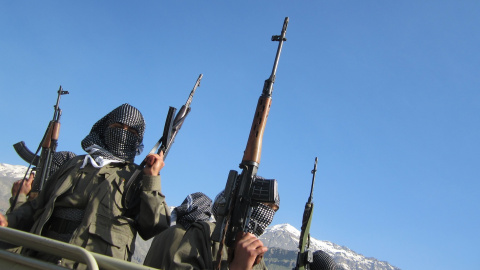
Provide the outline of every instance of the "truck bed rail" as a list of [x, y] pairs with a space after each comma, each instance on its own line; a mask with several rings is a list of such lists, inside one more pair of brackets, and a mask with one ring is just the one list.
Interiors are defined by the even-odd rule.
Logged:
[[[15, 229], [4, 227], [0, 227], [0, 241], [2, 241], [40, 251], [79, 262], [87, 265], [88, 269], [93, 270], [103, 269], [110, 270], [127, 270], [136, 269], [141, 270], [156, 269], [125, 261], [85, 250], [84, 248], [48, 238]], [[4, 269], [16, 269], [20, 270], [33, 269], [50, 269], [55, 270], [65, 269], [67, 268], [33, 258], [10, 252], [4, 250], [0, 250], [0, 265], [5, 266], [10, 266]]]

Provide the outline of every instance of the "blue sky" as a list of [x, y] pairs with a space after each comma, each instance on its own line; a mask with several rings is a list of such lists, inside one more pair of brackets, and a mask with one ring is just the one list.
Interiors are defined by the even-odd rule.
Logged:
[[229, 169], [239, 169], [257, 100], [272, 67], [277, 45], [269, 37], [279, 34], [285, 17], [290, 19], [273, 93], [273, 101], [264, 137], [259, 175], [278, 179], [282, 202], [273, 224], [289, 223], [300, 229], [303, 208], [308, 196], [314, 159], [319, 158], [314, 196], [315, 208], [312, 231], [313, 237], [343, 245], [366, 256], [384, 260], [403, 269], [477, 269], [480, 263], [477, 252], [480, 239], [479, 159], [480, 67], [480, 3], [476, 1], [278, 1], [0, 1], [0, 114], [3, 120], [0, 144], [0, 162], [26, 166], [11, 146], [22, 139], [32, 151], [36, 148], [51, 118], [59, 84], [71, 93], [61, 98], [62, 125], [58, 150], [68, 150], [83, 154], [80, 143], [95, 122], [118, 105], [127, 102], [142, 110], [147, 122], [145, 148], [149, 150], [161, 135], [168, 106], [180, 107], [186, 100], [199, 74], [205, 74], [192, 103], [192, 109], [169, 154], [162, 176], [162, 187], [170, 205], [179, 205], [188, 193], [202, 191], [213, 198], [224, 186]]

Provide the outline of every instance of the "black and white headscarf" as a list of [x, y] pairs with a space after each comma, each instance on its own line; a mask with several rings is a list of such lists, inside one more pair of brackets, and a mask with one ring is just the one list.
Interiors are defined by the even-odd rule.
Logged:
[[275, 212], [272, 208], [259, 202], [256, 206], [252, 206], [252, 210], [250, 219], [246, 231], [253, 234], [257, 237], [261, 236], [264, 232], [266, 228], [270, 225], [273, 219]]
[[[251, 233], [258, 237], [262, 235], [267, 227], [270, 225], [273, 220], [274, 215], [276, 211], [270, 207], [262, 203], [257, 204], [252, 206], [251, 214], [248, 226], [246, 231]], [[271, 202], [279, 208], [280, 204], [280, 199], [277, 188], [272, 191], [271, 189], [269, 193], [275, 192], [277, 193], [273, 196], [275, 200]], [[253, 185], [253, 189], [261, 189], [263, 186], [254, 186], [260, 181], [255, 181]], [[256, 179], [260, 179], [270, 181], [277, 181], [272, 179], [265, 179], [257, 174]], [[255, 201], [255, 196], [251, 198]]]
[[220, 204], [225, 204], [224, 191], [223, 189], [219, 194], [217, 194], [214, 200], [212, 207], [212, 213], [214, 218], [217, 219], [218, 209]]
[[[246, 232], [252, 233], [257, 237], [261, 236], [264, 232], [266, 228], [270, 225], [273, 220], [274, 215], [276, 211], [270, 207], [262, 203], [257, 203], [251, 206], [251, 213], [249, 223], [247, 227]], [[212, 207], [212, 212], [215, 218], [217, 217], [217, 212], [220, 205], [225, 203], [224, 192], [225, 191], [221, 191], [215, 198], [214, 203]], [[278, 207], [280, 206], [280, 199], [278, 194], [274, 194], [275, 201], [271, 202]], [[260, 175], [255, 177], [263, 179]], [[255, 188], [255, 181], [252, 187]], [[266, 180], [276, 181], [272, 179], [268, 179]], [[254, 200], [256, 198], [251, 198]], [[278, 192], [277, 190], [274, 191]]]
[[313, 261], [310, 265], [310, 269], [315, 270], [336, 270], [336, 264], [332, 257], [325, 252], [321, 250], [318, 250], [313, 253]]
[[[83, 165], [84, 167], [89, 160], [94, 167], [102, 167], [107, 164], [114, 162], [120, 163], [129, 162], [133, 162], [135, 156], [139, 154], [143, 147], [142, 141], [145, 129], [145, 122], [143, 117], [139, 110], [132, 106], [125, 103], [112, 111], [94, 124], [89, 134], [81, 142], [82, 147], [88, 154]], [[137, 131], [138, 136], [129, 131], [120, 128], [108, 127], [115, 123], [119, 123], [127, 125]]]
[[212, 200], [207, 196], [201, 192], [197, 192], [187, 196], [180, 206], [176, 207], [171, 214], [172, 225], [176, 224], [180, 224], [187, 230], [191, 225], [193, 223], [197, 221], [212, 221]]
[[58, 151], [60, 152], [55, 152], [52, 156], [52, 161], [50, 167], [50, 175], [51, 175], [56, 171], [66, 162], [77, 155], [72, 152], [66, 151]]

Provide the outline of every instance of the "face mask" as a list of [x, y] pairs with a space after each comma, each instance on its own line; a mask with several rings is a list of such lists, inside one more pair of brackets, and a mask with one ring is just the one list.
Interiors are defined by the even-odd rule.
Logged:
[[248, 226], [246, 231], [253, 234], [257, 237], [259, 237], [271, 223], [273, 219], [275, 212], [272, 208], [261, 203], [260, 203], [256, 206], [252, 207], [252, 212]]
[[[134, 107], [128, 104], [123, 104], [106, 115], [94, 124], [89, 134], [81, 142], [82, 148], [90, 154], [94, 158], [100, 157], [108, 160], [127, 161], [133, 161], [135, 154], [139, 154], [139, 151], [142, 145], [143, 136], [145, 129], [145, 122], [141, 113]], [[138, 132], [138, 137], [129, 132], [118, 128], [112, 129], [108, 127], [115, 123], [121, 123], [133, 128]]]
[[120, 128], [112, 127], [108, 127], [105, 132], [105, 141], [106, 149], [115, 156], [122, 159], [129, 160], [133, 160], [136, 154], [136, 150], [139, 142], [138, 136], [129, 131]]

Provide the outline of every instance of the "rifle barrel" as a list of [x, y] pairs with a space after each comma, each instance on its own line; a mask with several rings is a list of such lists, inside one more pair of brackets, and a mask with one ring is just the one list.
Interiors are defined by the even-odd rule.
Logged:
[[277, 69], [280, 56], [283, 45], [283, 42], [287, 40], [285, 37], [289, 19], [290, 18], [286, 17], [283, 25], [281, 35], [276, 35], [272, 36], [272, 41], [279, 41], [279, 42], [274, 63], [270, 77], [265, 81], [265, 83], [263, 91], [263, 95], [267, 96], [271, 96], [273, 91], [273, 83], [275, 82], [276, 74]]
[[200, 74], [190, 94], [185, 104], [186, 109], [187, 108], [190, 107], [191, 101], [192, 103], [193, 96], [196, 90], [196, 88], [200, 86], [200, 82], [203, 77], [203, 74]]
[[317, 168], [318, 157], [315, 157], [314, 169], [313, 169], [311, 173], [313, 174], [312, 178], [311, 189], [309, 198], [308, 203], [311, 203], [313, 199], [313, 191], [316, 174]]
[[56, 104], [54, 107], [54, 112], [53, 121], [59, 121], [59, 119], [61, 115], [61, 109], [59, 108], [59, 104], [61, 95], [69, 94], [69, 92], [68, 91], [64, 91], [61, 85], [60, 84], [59, 90], [57, 92], [58, 94]]
[[301, 231], [299, 239], [299, 251], [297, 255], [297, 261], [294, 270], [303, 270], [310, 269], [310, 263], [312, 263], [313, 258], [311, 257], [312, 253], [308, 249], [310, 242], [310, 230], [312, 219], [314, 207], [313, 201], [313, 189], [315, 180], [315, 176], [317, 169], [317, 164], [319, 158], [315, 157], [314, 169], [311, 171], [313, 175], [311, 188], [310, 195], [306, 204], [305, 205], [304, 213], [303, 214]]

